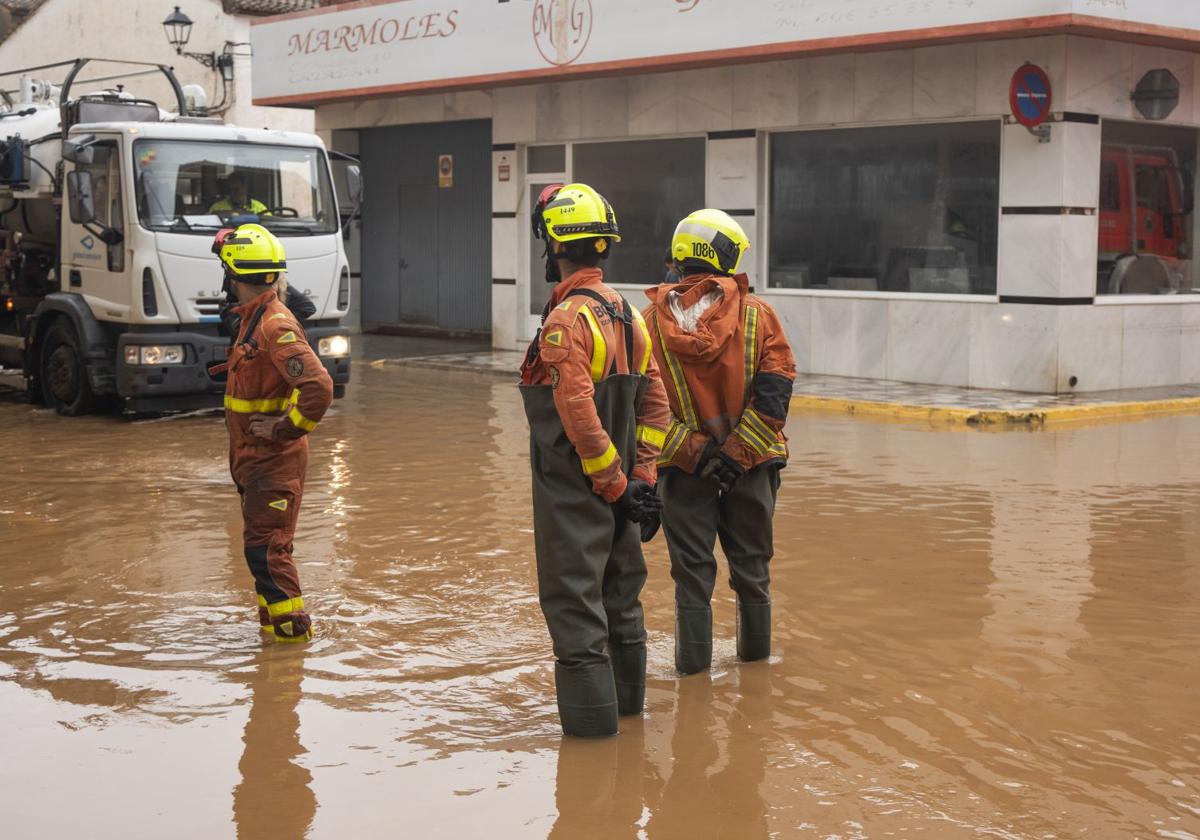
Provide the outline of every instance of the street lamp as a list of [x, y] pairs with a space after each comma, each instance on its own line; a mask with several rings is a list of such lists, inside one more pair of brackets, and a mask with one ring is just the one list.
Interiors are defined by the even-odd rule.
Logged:
[[168, 41], [178, 54], [182, 54], [184, 48], [189, 41], [193, 22], [186, 14], [182, 12], [179, 6], [175, 6], [173, 12], [162, 22]]
[[188, 52], [184, 50], [190, 39], [193, 21], [176, 5], [173, 10], [162, 23], [168, 42], [175, 50], [177, 54], [185, 56], [197, 61], [207, 68], [218, 70], [224, 82], [232, 82], [234, 75], [234, 56], [232, 48], [246, 45], [226, 42], [223, 52], [219, 55], [213, 52], [206, 53]]

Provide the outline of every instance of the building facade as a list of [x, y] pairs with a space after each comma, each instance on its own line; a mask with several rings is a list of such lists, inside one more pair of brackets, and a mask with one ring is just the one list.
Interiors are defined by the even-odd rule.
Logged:
[[[363, 324], [491, 333], [495, 347], [521, 349], [534, 333], [549, 292], [528, 220], [531, 202], [545, 184], [579, 179], [598, 187], [615, 205], [624, 238], [605, 267], [611, 282], [642, 305], [641, 289], [663, 278], [663, 257], [676, 221], [695, 208], [720, 207], [739, 219], [753, 240], [745, 267], [757, 292], [781, 313], [802, 372], [1039, 392], [1091, 391], [1200, 382], [1200, 284], [1191, 252], [1200, 238], [1194, 207], [1200, 99], [1200, 4], [1145, 0], [521, 0], [457, 5], [451, 0], [367, 1], [260, 20], [252, 28], [255, 104], [315, 107], [317, 127], [336, 148], [360, 152], [366, 179], [361, 255]], [[1044, 110], [1047, 122], [1032, 131], [1013, 117], [1013, 96]], [[1044, 70], [1048, 91], [1028, 84], [1028, 63]]]

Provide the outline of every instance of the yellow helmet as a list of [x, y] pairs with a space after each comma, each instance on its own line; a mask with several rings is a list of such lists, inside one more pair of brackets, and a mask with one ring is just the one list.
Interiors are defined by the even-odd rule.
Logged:
[[592, 238], [606, 238], [618, 243], [621, 239], [614, 211], [609, 202], [592, 187], [581, 183], [572, 183], [557, 189], [549, 188], [543, 192], [535, 209], [535, 232], [540, 227], [548, 237], [560, 242], [567, 242]]
[[285, 250], [278, 238], [264, 227], [250, 222], [230, 231], [219, 233], [216, 251], [226, 270], [241, 282], [270, 286], [286, 268]]
[[741, 226], [724, 211], [713, 209], [702, 209], [692, 213], [679, 223], [672, 238], [671, 255], [686, 268], [713, 270], [718, 273], [732, 275], [736, 273], [744, 252], [750, 247], [749, 239]]

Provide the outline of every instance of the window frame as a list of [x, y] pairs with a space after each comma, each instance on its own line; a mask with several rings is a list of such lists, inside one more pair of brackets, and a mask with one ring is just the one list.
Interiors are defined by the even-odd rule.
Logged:
[[758, 223], [758, 238], [763, 244], [755, 260], [756, 276], [762, 280], [755, 294], [791, 297], [983, 303], [998, 303], [1000, 299], [1000, 272], [1003, 259], [1004, 244], [999, 232], [1003, 214], [1003, 197], [999, 195], [996, 208], [997, 252], [996, 258], [997, 290], [991, 294], [970, 294], [890, 291], [882, 290], [865, 291], [806, 288], [783, 288], [770, 286], [772, 206], [772, 137], [778, 134], [838, 130], [870, 129], [938, 124], [996, 123], [999, 140], [999, 164], [998, 187], [1002, 183], [1005, 145], [1004, 118], [970, 116], [939, 118], [932, 120], [907, 119], [876, 122], [850, 122], [833, 125], [813, 125], [773, 128], [759, 132], [759, 186], [760, 205], [755, 212], [762, 217]]

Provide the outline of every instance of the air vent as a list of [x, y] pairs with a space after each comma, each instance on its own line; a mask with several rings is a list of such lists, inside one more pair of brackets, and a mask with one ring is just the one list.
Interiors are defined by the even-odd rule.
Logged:
[[158, 315], [158, 309], [153, 271], [147, 266], [143, 271], [142, 286], [142, 292], [143, 312], [146, 317], [153, 317]]
[[337, 299], [337, 310], [342, 311], [347, 310], [350, 297], [350, 278], [349, 269], [344, 267], [342, 270]]

